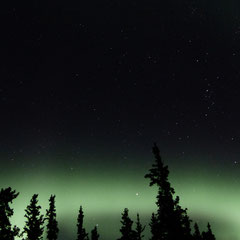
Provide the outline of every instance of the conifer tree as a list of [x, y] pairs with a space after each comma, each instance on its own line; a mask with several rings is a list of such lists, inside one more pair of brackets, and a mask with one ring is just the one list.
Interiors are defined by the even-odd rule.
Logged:
[[201, 234], [199, 230], [198, 224], [196, 223], [194, 224], [194, 228], [193, 239], [196, 240], [202, 240], [202, 238]]
[[9, 204], [20, 194], [13, 190], [9, 187], [10, 188], [2, 189], [1, 188], [0, 195], [0, 239], [3, 240], [14, 240], [17, 235], [18, 237], [19, 232], [19, 228], [15, 227], [17, 226], [12, 227], [10, 221], [10, 217], [12, 217], [14, 212], [12, 208], [10, 208]]
[[192, 220], [189, 219], [189, 217], [186, 212], [188, 210], [186, 209], [185, 209], [182, 215], [181, 224], [182, 222], [182, 228], [183, 236], [185, 240], [192, 240], [191, 227], [191, 225], [190, 225], [192, 221]]
[[48, 220], [47, 227], [47, 239], [50, 240], [57, 240], [58, 232], [59, 232], [58, 225], [56, 218], [55, 198], [55, 195], [51, 195], [49, 201], [49, 209], [47, 210], [46, 217], [47, 222]]
[[95, 226], [93, 230], [91, 232], [91, 240], [98, 240], [99, 239], [99, 235], [97, 230], [97, 226]]
[[86, 240], [90, 239], [88, 237], [88, 232], [87, 234], [85, 228], [83, 228], [83, 220], [84, 216], [82, 208], [82, 206], [80, 206], [80, 208], [77, 221], [77, 240]]
[[158, 188], [157, 200], [156, 202], [158, 209], [156, 215], [152, 216], [152, 221], [150, 225], [152, 234], [152, 240], [173, 240], [177, 238], [180, 239], [187, 239], [191, 237], [191, 233], [189, 232], [190, 226], [190, 221], [187, 215], [187, 209], [182, 209], [179, 204], [179, 199], [178, 195], [174, 200], [173, 196], [175, 193], [174, 189], [171, 186], [168, 177], [169, 173], [168, 166], [164, 164], [161, 158], [159, 149], [155, 143], [152, 151], [155, 157], [155, 162], [149, 172], [145, 177], [150, 179], [150, 186], [156, 185]]
[[143, 227], [140, 221], [140, 218], [138, 213], [137, 215], [136, 230], [136, 240], [143, 240], [141, 239], [145, 236], [143, 235], [142, 234], [144, 231], [146, 226]]
[[120, 230], [120, 231], [122, 235], [118, 240], [132, 240], [136, 239], [136, 233], [133, 229], [132, 231], [132, 226], [133, 222], [130, 218], [128, 214], [129, 209], [125, 208], [123, 213], [122, 214], [122, 221], [121, 219], [122, 226]]
[[158, 225], [159, 225], [158, 220], [156, 216], [156, 214], [152, 213], [151, 221], [149, 225], [150, 225], [151, 231], [152, 236], [151, 236], [150, 240], [158, 240], [157, 236], [159, 236], [158, 230], [159, 232]]
[[208, 222], [207, 228], [207, 232], [203, 232], [202, 235], [202, 239], [205, 240], [215, 240], [216, 239], [213, 233], [212, 232], [210, 224]]
[[23, 234], [26, 233], [27, 235], [26, 239], [24, 240], [39, 240], [43, 239], [42, 234], [43, 236], [44, 226], [43, 228], [44, 220], [43, 215], [40, 214], [40, 212], [41, 206], [37, 205], [38, 203], [38, 194], [34, 194], [30, 202], [30, 205], [28, 205], [25, 211], [26, 212], [25, 217], [27, 218], [27, 222], [26, 220], [24, 230]]

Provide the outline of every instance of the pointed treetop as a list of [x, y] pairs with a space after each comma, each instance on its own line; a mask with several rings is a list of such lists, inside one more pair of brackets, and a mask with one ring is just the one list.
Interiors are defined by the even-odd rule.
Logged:
[[56, 215], [55, 200], [55, 195], [51, 195], [49, 201], [49, 209], [45, 210], [47, 211], [46, 216], [46, 220], [48, 221], [47, 226], [47, 239], [50, 240], [57, 240], [58, 236], [59, 229], [58, 228], [58, 223], [56, 219]]
[[88, 234], [83, 226], [83, 220], [84, 216], [82, 208], [82, 206], [80, 206], [78, 217], [77, 222], [77, 240], [88, 240]]
[[212, 232], [210, 223], [208, 221], [207, 227], [209, 232]]
[[155, 142], [152, 150], [155, 157], [155, 161], [152, 165], [152, 168], [148, 170], [150, 172], [143, 177], [151, 179], [149, 185], [152, 186], [156, 184], [157, 186], [162, 188], [163, 189], [167, 187], [169, 191], [173, 194], [174, 194], [174, 192], [173, 188], [170, 187], [170, 182], [169, 184], [168, 177], [169, 173], [168, 166], [163, 164], [163, 162], [160, 155], [160, 151], [156, 144]]
[[136, 239], [138, 240], [140, 240], [145, 236], [141, 234], [144, 232], [146, 226], [142, 226], [142, 224], [141, 224], [139, 215], [137, 212], [137, 216], [136, 229]]
[[97, 226], [95, 226], [93, 230], [91, 232], [91, 240], [98, 240], [99, 238], [98, 229], [97, 231]]
[[121, 222], [122, 226], [120, 230], [121, 234], [121, 237], [117, 240], [134, 240], [134, 238], [136, 234], [136, 233], [133, 229], [132, 231], [132, 226], [133, 222], [129, 216], [128, 213], [129, 212], [128, 208], [125, 208], [123, 213], [122, 214], [122, 218]]
[[201, 234], [199, 230], [199, 227], [197, 223], [194, 224], [194, 228], [193, 239], [196, 240], [201, 240], [202, 238]]
[[38, 203], [38, 194], [34, 194], [31, 199], [30, 203], [25, 210], [26, 213], [25, 216], [27, 219], [24, 229], [23, 233], [22, 234], [26, 233], [27, 235], [27, 239], [30, 240], [42, 240], [43, 237], [42, 236], [44, 229], [44, 225], [43, 227], [44, 221], [43, 215], [40, 212], [41, 206], [36, 204]]
[[214, 240], [215, 240], [215, 236], [212, 232], [210, 223], [208, 221], [207, 229], [208, 227], [208, 233], [207, 231], [209, 238], [209, 239]]

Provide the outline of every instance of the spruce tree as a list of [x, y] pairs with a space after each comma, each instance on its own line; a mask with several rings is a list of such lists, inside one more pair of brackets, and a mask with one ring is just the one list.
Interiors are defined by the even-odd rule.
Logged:
[[97, 230], [97, 226], [95, 226], [93, 230], [91, 232], [91, 240], [98, 240], [99, 239], [99, 235]]
[[190, 221], [187, 215], [187, 209], [182, 209], [179, 203], [179, 199], [178, 195], [174, 200], [173, 196], [175, 193], [174, 189], [171, 186], [168, 177], [169, 173], [168, 166], [164, 164], [161, 158], [159, 149], [155, 143], [152, 151], [155, 157], [155, 162], [149, 172], [145, 177], [150, 179], [150, 186], [156, 185], [158, 187], [158, 191], [156, 204], [158, 208], [156, 215], [152, 216], [152, 221], [150, 225], [152, 234], [152, 240], [175, 240], [176, 238], [181, 239], [186, 239], [191, 238], [190, 227]]
[[16, 226], [12, 227], [10, 221], [10, 217], [12, 217], [14, 212], [12, 208], [10, 208], [9, 204], [20, 194], [13, 190], [9, 187], [10, 188], [2, 189], [1, 188], [0, 195], [0, 239], [3, 240], [14, 240], [15, 236], [18, 236], [19, 230]]
[[199, 230], [198, 224], [196, 223], [194, 224], [194, 228], [193, 239], [196, 240], [202, 240], [202, 238], [201, 234]]
[[87, 234], [85, 228], [83, 228], [83, 220], [84, 216], [82, 208], [82, 206], [80, 206], [80, 208], [77, 221], [77, 240], [86, 240], [90, 239], [88, 237], [88, 232]]
[[26, 233], [27, 235], [26, 239], [24, 240], [39, 240], [43, 239], [42, 234], [43, 236], [44, 226], [43, 228], [44, 220], [43, 215], [40, 214], [40, 212], [41, 206], [37, 205], [38, 203], [38, 194], [34, 194], [30, 202], [30, 205], [28, 205], [25, 211], [26, 212], [25, 217], [27, 218], [27, 222], [26, 220], [24, 230], [23, 234]]
[[133, 229], [132, 231], [132, 226], [133, 222], [130, 218], [128, 214], [129, 209], [125, 208], [123, 213], [122, 214], [122, 218], [121, 222], [122, 226], [120, 230], [122, 236], [117, 240], [132, 240], [136, 239], [136, 233]]
[[49, 209], [48, 209], [46, 214], [47, 226], [47, 239], [50, 240], [57, 240], [58, 232], [59, 232], [58, 225], [56, 218], [55, 198], [55, 195], [51, 195], [49, 201]]
[[202, 235], [202, 239], [205, 240], [215, 240], [216, 239], [213, 233], [212, 232], [210, 224], [208, 222], [207, 228], [207, 232], [203, 232]]
[[138, 213], [137, 215], [136, 230], [135, 229], [136, 233], [136, 240], [143, 240], [141, 239], [145, 236], [141, 234], [144, 232], [146, 226], [143, 227], [140, 221], [140, 218]]

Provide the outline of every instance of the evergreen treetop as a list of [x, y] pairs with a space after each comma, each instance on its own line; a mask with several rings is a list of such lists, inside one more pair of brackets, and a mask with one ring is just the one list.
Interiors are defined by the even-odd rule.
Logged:
[[152, 240], [173, 240], [177, 238], [186, 239], [190, 238], [191, 236], [190, 221], [187, 215], [187, 209], [182, 209], [179, 203], [179, 199], [178, 195], [174, 200], [174, 196], [175, 191], [171, 186], [168, 177], [169, 173], [168, 166], [164, 164], [160, 155], [160, 152], [156, 144], [154, 144], [153, 149], [153, 153], [156, 161], [152, 164], [152, 168], [150, 169], [148, 174], [145, 175], [145, 178], [150, 178], [150, 186], [156, 185], [158, 187], [158, 191], [156, 204], [158, 208], [157, 213], [152, 215], [151, 224]]
[[199, 227], [197, 223], [194, 224], [194, 228], [193, 239], [196, 240], [202, 240], [202, 238], [201, 234], [199, 230]]
[[97, 226], [95, 226], [93, 230], [91, 232], [91, 240], [98, 240], [99, 238], [98, 229], [97, 231]]
[[40, 214], [40, 212], [41, 206], [37, 205], [38, 203], [38, 194], [34, 194], [30, 202], [30, 205], [28, 205], [25, 211], [26, 212], [25, 217], [27, 218], [27, 222], [26, 220], [23, 234], [26, 233], [27, 235], [26, 239], [24, 240], [39, 240], [43, 239], [43, 236], [42, 236], [44, 229], [43, 225], [44, 223], [44, 219], [42, 214]]
[[209, 222], [207, 225], [207, 231], [202, 233], [202, 239], [205, 240], [215, 240], [215, 236], [212, 232], [211, 227]]
[[141, 224], [139, 215], [137, 212], [137, 216], [136, 229], [136, 240], [140, 240], [145, 236], [143, 235], [142, 234], [144, 231], [146, 226], [142, 226], [142, 224]]
[[121, 237], [117, 240], [134, 240], [136, 237], [136, 233], [133, 229], [132, 231], [132, 226], [133, 222], [130, 218], [128, 214], [129, 210], [126, 208], [125, 208], [123, 213], [122, 214], [122, 218], [121, 222], [122, 226], [120, 230], [121, 234]]
[[55, 195], [51, 195], [49, 201], [49, 209], [48, 209], [46, 214], [47, 226], [47, 239], [50, 240], [57, 240], [59, 230], [58, 228], [58, 224], [56, 218], [55, 198]]
[[78, 217], [77, 222], [77, 240], [88, 240], [88, 232], [87, 234], [85, 228], [83, 228], [83, 220], [84, 216], [82, 208], [82, 206], [80, 206]]

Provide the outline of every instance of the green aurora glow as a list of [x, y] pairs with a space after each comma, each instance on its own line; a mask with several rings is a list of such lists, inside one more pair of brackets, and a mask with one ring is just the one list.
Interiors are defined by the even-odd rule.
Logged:
[[56, 195], [57, 217], [60, 229], [59, 240], [76, 240], [76, 223], [80, 204], [85, 214], [84, 224], [88, 232], [98, 223], [101, 240], [115, 240], [119, 237], [121, 214], [126, 206], [133, 221], [139, 212], [142, 223], [147, 224], [144, 240], [149, 238], [149, 222], [155, 207], [156, 188], [149, 188], [149, 181], [144, 178], [154, 160], [148, 145], [157, 140], [161, 143], [160, 150], [167, 151], [163, 155], [164, 162], [169, 165], [171, 183], [180, 199], [180, 205], [187, 208], [191, 219], [198, 222], [201, 230], [205, 230], [209, 220], [217, 240], [240, 240], [240, 176], [239, 171], [240, 115], [237, 107], [240, 100], [239, 70], [240, 46], [239, 1], [224, 0], [168, 1], [51, 1], [7, 1], [10, 5], [1, 9], [5, 24], [1, 31], [3, 43], [0, 92], [1, 130], [0, 176], [1, 188], [10, 187], [21, 193], [13, 203], [14, 213], [12, 223], [22, 228], [24, 224], [24, 211], [34, 193], [39, 194], [39, 202], [45, 215], [51, 193]]
[[[155, 201], [156, 189], [148, 187], [148, 181], [143, 177], [152, 163], [148, 162], [143, 165], [138, 167], [129, 165], [120, 167], [109, 169], [96, 163], [94, 168], [90, 165], [84, 168], [80, 166], [70, 169], [60, 165], [57, 171], [51, 166], [36, 166], [30, 170], [21, 168], [7, 174], [1, 173], [2, 188], [10, 186], [20, 192], [20, 194], [13, 204], [15, 212], [12, 222], [22, 228], [24, 223], [24, 210], [28, 204], [33, 193], [39, 193], [39, 203], [42, 207], [43, 213], [48, 206], [48, 199], [51, 194], [56, 194], [57, 215], [60, 226], [60, 232], [59, 239], [74, 239], [76, 236], [76, 222], [79, 206], [82, 205], [85, 213], [85, 225], [89, 233], [95, 224], [99, 224], [99, 230], [102, 239], [116, 239], [119, 235], [120, 220], [122, 211], [125, 207], [129, 208], [132, 219], [135, 219], [137, 211], [142, 218], [143, 223], [148, 224], [151, 214], [155, 209]], [[218, 169], [205, 168], [202, 166], [193, 166], [189, 169], [180, 169], [179, 164], [169, 164], [170, 172], [170, 180], [177, 193], [180, 197], [181, 205], [188, 208], [188, 212], [191, 218], [199, 223], [202, 230], [204, 230], [208, 220], [211, 224], [216, 236], [218, 240], [229, 239], [237, 239], [239, 235], [240, 213], [239, 201], [240, 195], [240, 191], [236, 191], [238, 188], [238, 182], [231, 169], [226, 169], [225, 173], [219, 173]], [[149, 235], [149, 227], [145, 232], [146, 239]]]

